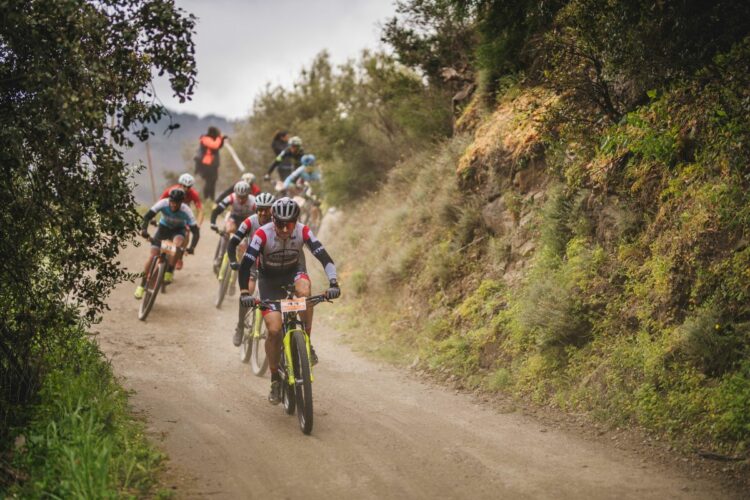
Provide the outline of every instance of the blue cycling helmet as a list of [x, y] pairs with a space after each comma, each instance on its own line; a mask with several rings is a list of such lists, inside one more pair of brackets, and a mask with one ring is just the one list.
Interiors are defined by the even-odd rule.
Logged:
[[303, 155], [300, 161], [303, 166], [310, 166], [314, 165], [316, 161], [316, 157], [312, 154], [306, 154], [304, 155]]

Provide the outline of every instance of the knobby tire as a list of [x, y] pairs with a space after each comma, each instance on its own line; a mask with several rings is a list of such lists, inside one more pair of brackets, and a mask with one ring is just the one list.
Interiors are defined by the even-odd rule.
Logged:
[[155, 255], [152, 259], [146, 283], [146, 288], [139, 312], [139, 320], [145, 321], [151, 310], [155, 302], [157, 296], [162, 286], [164, 275], [166, 268], [166, 259], [159, 263], [159, 257]]
[[295, 396], [297, 407], [297, 412], [300, 428], [305, 435], [310, 434], [313, 427], [313, 403], [311, 377], [311, 370], [305, 337], [301, 331], [295, 331], [293, 335], [292, 342], [294, 362], [295, 384]]

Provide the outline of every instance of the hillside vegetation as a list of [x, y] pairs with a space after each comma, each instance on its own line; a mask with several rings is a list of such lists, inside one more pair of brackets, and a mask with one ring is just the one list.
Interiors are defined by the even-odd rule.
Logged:
[[[367, 332], [385, 356], [418, 357], [419, 366], [473, 388], [503, 392], [570, 411], [587, 413], [614, 425], [637, 425], [690, 446], [744, 456], [750, 443], [750, 248], [748, 244], [750, 128], [750, 6], [737, 2], [560, 1], [556, 2], [453, 1], [399, 1], [399, 16], [387, 23], [382, 37], [396, 50], [392, 69], [412, 82], [407, 106], [390, 105], [378, 113], [384, 83], [366, 72], [348, 88], [377, 90], [360, 112], [343, 111], [335, 94], [327, 94], [332, 118], [319, 121], [300, 112], [295, 123], [311, 137], [321, 154], [329, 202], [343, 205], [347, 215], [331, 252], [341, 265], [352, 329]], [[311, 70], [282, 97], [296, 109], [319, 106], [315, 73]], [[386, 113], [395, 118], [395, 132], [388, 143], [375, 124]], [[450, 107], [457, 109], [452, 136], [434, 125]], [[416, 121], [404, 120], [403, 108], [415, 113], [426, 106], [432, 111]], [[246, 130], [267, 126], [269, 118], [257, 113]]]

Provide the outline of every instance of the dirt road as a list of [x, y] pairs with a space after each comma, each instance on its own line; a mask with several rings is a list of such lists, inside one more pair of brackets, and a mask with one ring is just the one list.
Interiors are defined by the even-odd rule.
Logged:
[[[340, 335], [325, 324], [325, 303], [319, 307], [313, 340], [322, 362], [316, 367], [315, 396], [315, 426], [311, 436], [303, 436], [294, 417], [285, 416], [281, 407], [267, 404], [268, 380], [254, 377], [230, 342], [236, 315], [236, 300], [230, 297], [221, 312], [212, 306], [216, 285], [209, 264], [217, 236], [205, 230], [196, 256], [191, 256], [166, 295], [161, 295], [146, 323], [138, 321], [132, 283], [120, 286], [110, 299], [111, 308], [99, 328], [99, 342], [127, 387], [136, 391], [131, 403], [146, 416], [151, 431], [170, 459], [166, 481], [179, 498], [388, 498], [544, 498], [567, 499], [594, 498], [727, 498], [729, 494], [710, 482], [693, 480], [681, 473], [561, 431], [542, 429], [542, 425], [519, 414], [500, 414], [465, 395], [420, 382], [398, 370], [365, 360], [340, 343]], [[145, 253], [144, 247], [128, 249], [121, 258], [130, 269], [140, 269]]]

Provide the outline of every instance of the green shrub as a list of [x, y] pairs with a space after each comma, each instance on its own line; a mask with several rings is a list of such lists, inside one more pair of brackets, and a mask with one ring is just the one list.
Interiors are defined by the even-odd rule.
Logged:
[[67, 364], [48, 373], [39, 394], [39, 401], [33, 406], [30, 424], [16, 432], [25, 437], [26, 446], [14, 456], [14, 465], [28, 473], [30, 480], [12, 487], [11, 493], [24, 497], [79, 498], [109, 498], [146, 495], [154, 483], [156, 470], [164, 457], [150, 446], [144, 435], [143, 425], [132, 420], [127, 407], [127, 395], [117, 383], [111, 370], [96, 347], [84, 338], [78, 341], [77, 357], [70, 357]]

